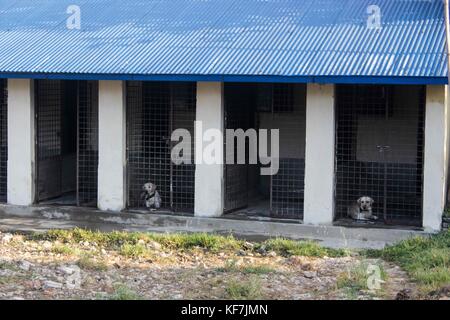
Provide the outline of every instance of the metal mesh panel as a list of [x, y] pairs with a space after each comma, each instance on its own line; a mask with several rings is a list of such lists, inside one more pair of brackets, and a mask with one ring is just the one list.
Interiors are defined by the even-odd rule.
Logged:
[[[266, 84], [262, 85], [226, 84], [225, 91], [226, 129], [279, 129], [280, 133], [280, 164], [279, 171], [274, 177], [254, 177], [255, 173], [259, 175], [259, 169], [255, 171], [253, 165], [226, 164], [225, 169], [225, 206], [226, 212], [234, 211], [249, 206], [255, 193], [259, 193], [259, 205], [255, 210], [264, 216], [266, 211], [272, 216], [278, 218], [285, 218], [302, 219], [303, 214], [304, 172], [305, 165], [304, 158], [306, 122], [306, 86], [285, 84]], [[264, 210], [265, 202], [268, 207]]]
[[[251, 127], [251, 118], [253, 105], [252, 96], [254, 96], [254, 87], [250, 85], [240, 84], [227, 84], [224, 91], [225, 97], [225, 125], [226, 129], [241, 129], [246, 130]], [[237, 144], [235, 143], [234, 153], [235, 155], [234, 164], [227, 164], [224, 166], [225, 174], [225, 212], [230, 212], [248, 206], [248, 183], [249, 165], [237, 164]], [[223, 136], [226, 138], [226, 134]]]
[[128, 152], [128, 206], [136, 208], [145, 208], [145, 203], [141, 197], [142, 186], [149, 181], [155, 184], [162, 199], [162, 208], [178, 211], [193, 211], [194, 205], [195, 167], [193, 160], [191, 164], [174, 165], [171, 160], [171, 150], [174, 143], [170, 141], [173, 130], [180, 128], [188, 130], [191, 134], [193, 147], [194, 139], [194, 125], [196, 110], [196, 88], [195, 83], [140, 82], [127, 82], [127, 117], [128, 121], [127, 130]]
[[98, 158], [98, 82], [90, 81], [79, 81], [78, 84], [78, 173], [77, 175], [78, 205], [91, 206], [96, 206], [97, 202]]
[[61, 135], [61, 116], [62, 94], [62, 82], [55, 80], [40, 80], [36, 82], [37, 102], [36, 106], [37, 120], [37, 151], [38, 167], [37, 200], [44, 200], [61, 195], [61, 158], [62, 154]]
[[336, 180], [336, 215], [338, 219], [347, 218], [347, 207], [362, 196], [368, 196], [374, 199], [373, 211], [384, 223], [407, 225], [420, 225], [422, 213], [422, 186], [423, 164], [424, 124], [425, 88], [414, 86], [356, 86], [345, 85], [337, 87]]
[[98, 90], [96, 82], [78, 81], [37, 80], [36, 85], [36, 113], [37, 117], [36, 126], [37, 160], [37, 201], [51, 200], [54, 204], [95, 206], [97, 197], [98, 138]]
[[8, 154], [7, 147], [7, 81], [0, 78], [0, 202], [7, 202], [7, 160]]
[[303, 219], [304, 203], [305, 149], [306, 119], [306, 86], [297, 86], [295, 91], [295, 85], [274, 85], [274, 98], [272, 120], [272, 127], [280, 130], [280, 155], [279, 170], [278, 174], [272, 177], [272, 187], [271, 212], [274, 217], [298, 219]]

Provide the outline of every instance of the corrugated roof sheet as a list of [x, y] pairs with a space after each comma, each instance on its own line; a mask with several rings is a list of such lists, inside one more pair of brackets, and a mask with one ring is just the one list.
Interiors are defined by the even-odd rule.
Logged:
[[[368, 8], [374, 1], [368, 0], [125, 0], [0, 0], [0, 76], [17, 76], [44, 75], [66, 77], [142, 79], [162, 78], [183, 79], [245, 79], [269, 81], [276, 78], [299, 81], [343, 81], [347, 78], [363, 78], [387, 80], [413, 78], [419, 82], [444, 81], [447, 76], [445, 49], [445, 31], [442, 0], [376, 0], [381, 12], [381, 29], [367, 29]], [[81, 29], [69, 30], [66, 25], [68, 17], [67, 8], [75, 3], [81, 10]]]

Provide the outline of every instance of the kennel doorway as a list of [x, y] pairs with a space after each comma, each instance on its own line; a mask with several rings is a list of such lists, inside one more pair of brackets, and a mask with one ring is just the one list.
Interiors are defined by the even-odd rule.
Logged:
[[7, 80], [3, 79], [0, 79], [0, 202], [5, 203], [7, 202], [7, 163], [8, 155], [7, 132]]
[[[127, 147], [128, 207], [135, 209], [145, 209], [145, 200], [141, 197], [143, 184], [150, 182], [155, 184], [162, 200], [161, 210], [185, 213], [193, 213], [195, 196], [194, 129], [196, 114], [196, 83], [174, 82], [127, 82]], [[171, 141], [172, 132], [177, 129], [187, 129], [191, 136], [191, 155], [184, 155], [191, 158], [191, 163], [175, 164], [171, 161], [171, 151], [176, 142]]]
[[37, 80], [35, 84], [36, 100], [36, 157], [37, 175], [36, 202], [43, 204], [70, 205], [83, 206], [96, 206], [97, 200], [98, 150], [98, 82], [90, 81]]
[[371, 196], [374, 200], [373, 211], [379, 218], [379, 223], [385, 225], [422, 226], [422, 211], [425, 105], [426, 89], [422, 86], [386, 86], [364, 85], [341, 85], [336, 87], [336, 131], [336, 220], [346, 222], [347, 206], [362, 196]]
[[[273, 176], [260, 176], [261, 164], [225, 164], [224, 168], [225, 186], [225, 213], [237, 214], [247, 216], [266, 217], [303, 220], [305, 163], [306, 105], [306, 86], [298, 84], [225, 84], [225, 129], [253, 129], [279, 129], [279, 172]], [[249, 148], [247, 139], [246, 143], [247, 157]], [[225, 133], [225, 151], [227, 142]]]

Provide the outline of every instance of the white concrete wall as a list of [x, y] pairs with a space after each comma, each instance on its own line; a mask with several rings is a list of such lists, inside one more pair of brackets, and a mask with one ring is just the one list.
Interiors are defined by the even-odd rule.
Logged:
[[441, 227], [443, 211], [445, 207], [446, 197], [447, 171], [448, 161], [448, 96], [447, 87], [442, 85], [431, 85], [427, 86], [426, 109], [425, 138], [424, 175], [423, 216], [423, 226], [426, 231], [439, 231]]
[[[224, 203], [224, 182], [223, 178], [224, 172], [223, 164], [202, 164], [196, 163], [195, 186], [195, 215], [201, 217], [216, 217], [223, 215]], [[224, 125], [223, 87], [221, 82], [199, 82], [197, 85], [197, 111], [196, 120], [202, 122], [203, 128], [203, 132], [209, 129], [218, 129], [223, 131]], [[198, 132], [196, 132], [196, 152], [200, 152], [200, 146]], [[222, 144], [222, 155], [223, 153], [223, 142]]]
[[35, 185], [34, 181], [35, 173], [35, 124], [34, 101], [34, 84], [33, 80], [27, 79], [8, 79], [8, 154], [7, 177], [7, 200], [9, 204], [18, 205], [33, 205], [35, 198]]
[[125, 87], [125, 83], [121, 81], [99, 81], [99, 159], [98, 182], [98, 205], [101, 210], [118, 212], [124, 209], [126, 205], [126, 115]]
[[334, 85], [308, 84], [307, 89], [306, 116], [306, 144], [305, 167], [304, 223], [316, 225], [323, 224], [329, 224], [333, 223], [334, 203], [334, 169], [335, 165], [334, 161], [335, 135], [335, 110]]

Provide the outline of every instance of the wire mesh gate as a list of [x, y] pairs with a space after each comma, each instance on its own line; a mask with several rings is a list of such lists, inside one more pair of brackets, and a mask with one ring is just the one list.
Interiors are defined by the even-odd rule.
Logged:
[[[305, 152], [306, 115], [306, 87], [302, 85], [284, 84], [225, 84], [225, 129], [241, 129], [246, 130], [250, 128], [261, 129], [280, 129], [279, 147], [280, 151], [279, 170], [275, 176], [260, 176], [260, 165], [225, 164], [225, 184], [225, 212], [232, 212], [240, 209], [254, 206], [257, 213], [261, 215], [266, 215], [266, 210], [270, 216], [278, 218], [303, 219]], [[246, 147], [248, 152], [248, 140]]]
[[[162, 209], [184, 212], [193, 212], [194, 208], [195, 181], [194, 146], [194, 124], [196, 116], [196, 83], [143, 82], [127, 82], [127, 146], [128, 190], [128, 206], [134, 208], [145, 208], [145, 201], [141, 198], [142, 188], [145, 183], [151, 182], [156, 185], [162, 199]], [[172, 132], [177, 129], [187, 129], [191, 135], [191, 154], [186, 156], [191, 158], [191, 164], [176, 165], [171, 160], [171, 151], [176, 142], [171, 142]]]
[[425, 87], [413, 86], [367, 86], [341, 85], [336, 88], [337, 107], [336, 164], [336, 219], [346, 218], [348, 206], [362, 196], [368, 196], [374, 199], [373, 212], [385, 223], [392, 224], [421, 226], [422, 204], [425, 91]]
[[78, 123], [77, 156], [78, 167], [77, 178], [77, 199], [78, 205], [89, 206], [97, 206], [98, 172], [98, 150], [99, 146], [98, 137], [98, 82], [94, 81], [78, 81]]
[[37, 80], [35, 84], [36, 100], [36, 147], [37, 169], [37, 180], [36, 201], [45, 201], [65, 197], [64, 204], [75, 205], [95, 206], [97, 201], [98, 136], [98, 107], [97, 82], [84, 81]]
[[3, 79], [0, 79], [0, 202], [7, 202], [7, 161], [8, 155], [7, 134], [7, 81]]

